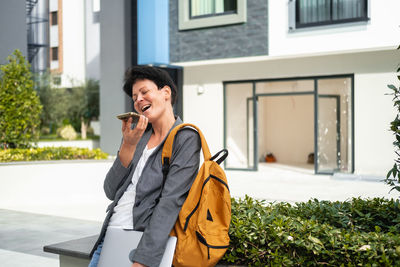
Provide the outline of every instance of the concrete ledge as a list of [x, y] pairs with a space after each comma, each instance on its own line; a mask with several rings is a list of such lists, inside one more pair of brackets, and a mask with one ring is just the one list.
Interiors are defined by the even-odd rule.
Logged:
[[60, 255], [83, 259], [90, 259], [90, 253], [96, 241], [97, 241], [98, 235], [94, 235], [88, 237], [77, 239], [45, 246], [42, 249], [46, 252], [52, 253]]
[[93, 159], [85, 159], [57, 160], [53, 160], [33, 161], [22, 161], [4, 162], [0, 162], [0, 167], [2, 166], [15, 165], [28, 165], [49, 164], [59, 164], [80, 163], [100, 163], [104, 162], [111, 163], [115, 160], [116, 156], [109, 156], [108, 159], [97, 159], [99, 160]]
[[100, 143], [99, 140], [94, 140], [89, 139], [85, 140], [76, 140], [66, 141], [39, 141], [37, 144], [38, 147], [76, 147], [87, 148], [91, 149], [98, 148], [100, 147]]
[[334, 173], [332, 177], [332, 179], [337, 180], [359, 181], [374, 182], [384, 182], [382, 181], [386, 178], [382, 176], [372, 175], [368, 175], [352, 174], [338, 173]]

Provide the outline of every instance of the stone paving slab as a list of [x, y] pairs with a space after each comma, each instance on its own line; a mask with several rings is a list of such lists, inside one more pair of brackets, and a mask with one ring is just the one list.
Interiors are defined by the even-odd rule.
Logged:
[[47, 245], [79, 238], [86, 236], [98, 234], [100, 230], [101, 223], [95, 221], [81, 220], [54, 216], [35, 214], [31, 213], [0, 209], [0, 266], [4, 267], [8, 266], [12, 267], [19, 266], [32, 266], [49, 267], [58, 266], [58, 256], [54, 254], [44, 252], [43, 247]]
[[30, 267], [59, 267], [59, 262], [57, 258], [56, 259], [52, 258], [37, 256], [29, 254], [23, 253], [7, 250], [0, 249], [0, 262], [2, 267], [25, 267], [29, 266]]

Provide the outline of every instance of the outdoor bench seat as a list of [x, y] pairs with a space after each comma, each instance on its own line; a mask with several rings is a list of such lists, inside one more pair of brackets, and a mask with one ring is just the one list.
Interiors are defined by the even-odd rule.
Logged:
[[59, 255], [59, 259], [60, 267], [87, 267], [90, 261], [90, 252], [98, 238], [98, 235], [91, 236], [59, 243], [44, 246], [43, 249], [46, 252], [57, 254]]
[[[90, 252], [98, 238], [98, 235], [94, 235], [83, 238], [76, 239], [59, 243], [44, 246], [43, 249], [46, 252], [57, 254], [59, 255], [59, 259], [60, 267], [87, 267], [90, 261]], [[229, 265], [225, 265], [217, 264], [216, 267], [233, 267]], [[243, 266], [234, 266], [234, 267], [245, 267]]]

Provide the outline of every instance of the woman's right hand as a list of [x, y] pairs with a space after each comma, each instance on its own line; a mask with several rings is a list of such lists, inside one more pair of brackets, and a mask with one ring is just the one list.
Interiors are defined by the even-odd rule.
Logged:
[[140, 115], [139, 121], [137, 122], [136, 126], [133, 130], [132, 127], [132, 118], [127, 119], [129, 120], [123, 120], [122, 123], [123, 145], [131, 146], [136, 146], [143, 134], [147, 127], [148, 121], [148, 117], [147, 119], [144, 115]]
[[146, 128], [147, 128], [148, 120], [145, 116], [141, 115], [134, 129], [132, 129], [132, 118], [122, 122], [122, 127], [123, 141], [119, 153], [119, 157], [121, 162], [124, 167], [128, 167], [133, 157], [136, 147]]

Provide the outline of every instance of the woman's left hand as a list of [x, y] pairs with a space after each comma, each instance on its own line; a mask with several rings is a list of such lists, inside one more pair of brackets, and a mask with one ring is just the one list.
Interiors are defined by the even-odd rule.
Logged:
[[134, 262], [131, 267], [148, 267], [145, 265], [141, 264], [137, 262]]

